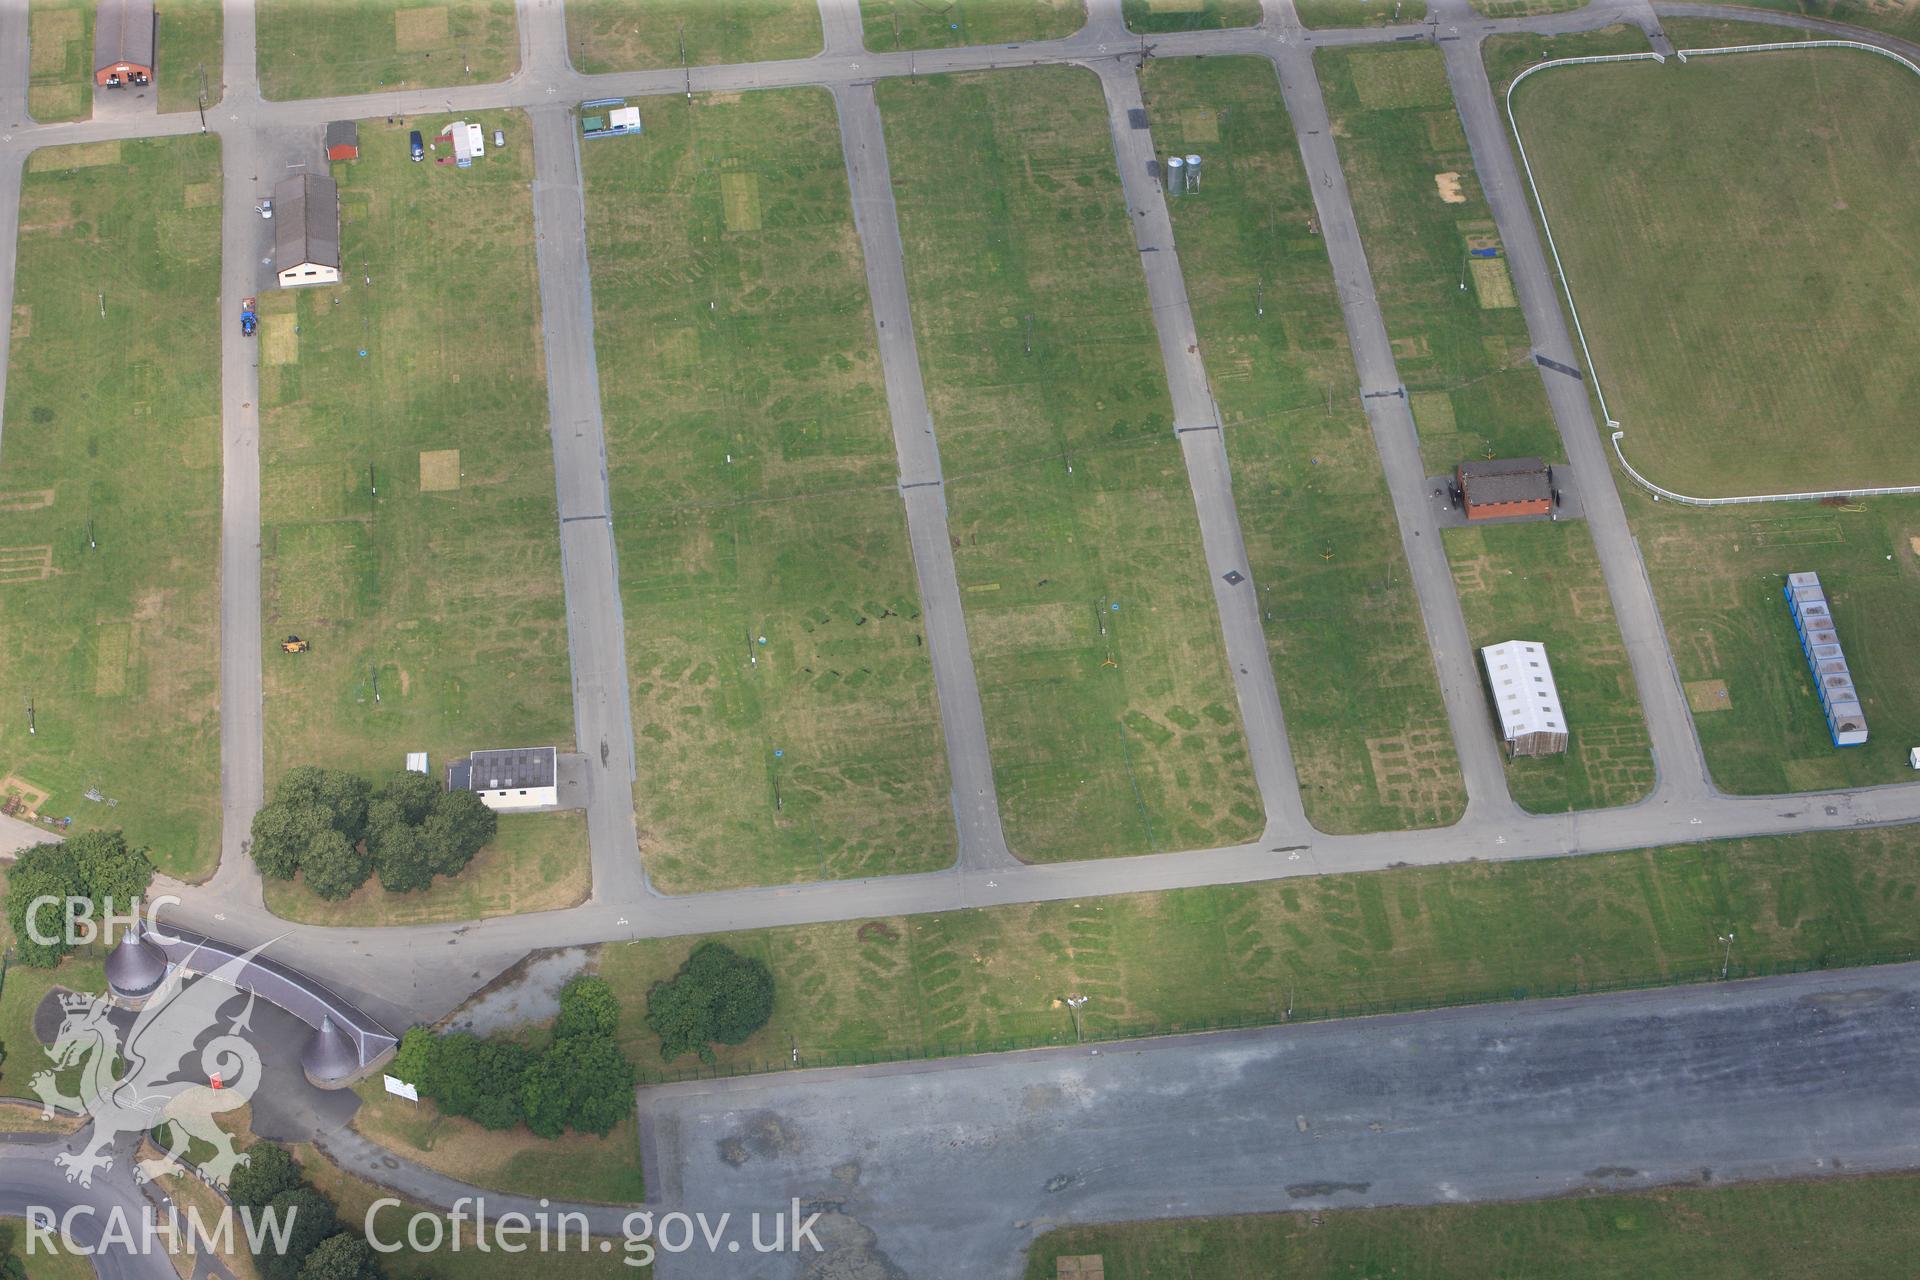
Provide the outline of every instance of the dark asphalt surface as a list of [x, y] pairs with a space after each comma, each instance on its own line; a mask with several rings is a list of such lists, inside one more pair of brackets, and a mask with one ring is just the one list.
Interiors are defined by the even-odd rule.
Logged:
[[915, 1280], [1016, 1275], [1025, 1245], [1053, 1225], [1204, 1214], [1522, 1198], [1654, 1186], [1920, 1166], [1920, 964], [1709, 986], [1459, 1010], [961, 1061], [670, 1086], [642, 1093], [643, 1143], [658, 1211], [769, 1212], [796, 1199], [826, 1214], [818, 1231], [828, 1257], [684, 1254], [662, 1260], [659, 1277], [915, 1276]]

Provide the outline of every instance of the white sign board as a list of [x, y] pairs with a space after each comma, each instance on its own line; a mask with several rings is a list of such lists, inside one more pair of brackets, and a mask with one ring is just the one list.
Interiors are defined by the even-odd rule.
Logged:
[[392, 1075], [383, 1075], [385, 1088], [388, 1093], [398, 1095], [411, 1101], [418, 1102], [419, 1098], [417, 1087], [407, 1083]]

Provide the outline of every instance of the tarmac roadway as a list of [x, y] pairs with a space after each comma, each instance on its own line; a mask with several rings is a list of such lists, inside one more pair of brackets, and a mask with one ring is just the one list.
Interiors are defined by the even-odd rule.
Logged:
[[1920, 965], [1659, 990], [930, 1063], [707, 1081], [642, 1091], [642, 1148], [656, 1220], [675, 1210], [743, 1220], [792, 1205], [823, 1214], [816, 1232], [826, 1256], [690, 1252], [662, 1259], [661, 1280], [858, 1276], [936, 1280], [1018, 1275], [1027, 1243], [1053, 1226], [1201, 1215], [1493, 1200], [1900, 1169], [1920, 1164]]
[[[1575, 365], [1553, 286], [1479, 62], [1479, 40], [1496, 31], [1567, 32], [1629, 21], [1663, 39], [1646, 0], [1601, 0], [1565, 14], [1495, 21], [1478, 17], [1463, 0], [1437, 0], [1426, 23], [1348, 31], [1305, 31], [1287, 0], [1265, 0], [1262, 27], [1139, 38], [1125, 32], [1117, 0], [1092, 0], [1087, 27], [1065, 40], [902, 53], [860, 50], [855, 0], [821, 0], [828, 47], [811, 59], [586, 77], [569, 66], [560, 0], [520, 0], [521, 69], [504, 83], [270, 103], [257, 90], [252, 5], [226, 2], [223, 98], [206, 116], [223, 145], [226, 193], [221, 313], [223, 423], [222, 638], [222, 861], [209, 884], [182, 890], [181, 922], [240, 943], [279, 937], [275, 952], [396, 1025], [445, 1012], [532, 948], [1479, 858], [1535, 857], [1745, 835], [1920, 821], [1920, 785], [1777, 797], [1727, 797], [1712, 789], [1582, 389], [1563, 375], [1542, 373], [1589, 518], [1652, 733], [1659, 783], [1653, 798], [1633, 807], [1543, 818], [1519, 814], [1507, 797], [1464, 626], [1427, 503], [1412, 432], [1310, 57], [1315, 47], [1431, 39], [1444, 49], [1470, 141], [1498, 220], [1537, 351]], [[262, 187], [328, 120], [387, 113], [416, 116], [507, 106], [529, 110], [536, 141], [534, 204], [578, 744], [589, 760], [593, 899], [569, 911], [418, 929], [324, 929], [288, 925], [267, 914], [244, 843], [264, 788], [260, 670], [258, 378], [254, 351], [230, 322], [240, 298], [261, 288], [265, 226], [250, 213]], [[835, 93], [863, 248], [950, 762], [962, 858], [945, 873], [667, 898], [650, 891], [638, 853], [632, 805], [633, 739], [594, 347], [577, 139], [567, 109], [583, 97], [737, 90], [817, 83]], [[1264, 839], [1245, 846], [1086, 863], [1022, 865], [1006, 849], [947, 536], [936, 432], [920, 380], [882, 135], [870, 88], [875, 77], [1066, 62], [1100, 74], [1157, 323], [1227, 651], [1269, 820]], [[1252, 608], [1257, 584], [1226, 582], [1228, 570], [1247, 572], [1227, 466], [1164, 204], [1144, 165], [1148, 136], [1120, 125], [1140, 97], [1135, 68], [1145, 52], [1157, 57], [1250, 54], [1273, 62], [1315, 190], [1364, 389], [1408, 554], [1471, 799], [1466, 818], [1447, 830], [1335, 837], [1313, 831], [1301, 810], [1284, 722]], [[0, 301], [11, 298], [22, 165], [33, 148], [104, 138], [198, 133], [199, 115], [118, 113], [86, 122], [39, 126], [25, 116], [26, 23], [18, 5], [0, 9]], [[1832, 32], [1834, 24], [1770, 14], [1768, 20]], [[1740, 16], [1740, 10], [1689, 4], [1689, 15]]]

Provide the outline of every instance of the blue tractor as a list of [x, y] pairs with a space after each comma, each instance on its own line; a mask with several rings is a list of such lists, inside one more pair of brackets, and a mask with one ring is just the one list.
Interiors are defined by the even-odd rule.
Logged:
[[241, 320], [243, 336], [250, 337], [255, 336], [258, 320], [256, 309], [256, 299], [252, 297], [243, 298]]

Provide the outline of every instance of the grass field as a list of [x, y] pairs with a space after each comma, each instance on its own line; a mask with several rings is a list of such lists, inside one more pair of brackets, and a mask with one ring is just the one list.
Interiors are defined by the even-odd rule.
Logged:
[[926, 870], [949, 864], [955, 853], [945, 758], [864, 274], [831, 98], [815, 89], [685, 101], [657, 98], [641, 105], [649, 130], [637, 143], [586, 148], [589, 235], [638, 753], [636, 812], [652, 877], [674, 891]]
[[214, 139], [106, 142], [35, 152], [24, 179], [0, 470], [0, 771], [0, 787], [49, 817], [73, 817], [75, 827], [120, 826], [170, 874], [192, 879], [213, 866], [218, 808], [217, 586], [220, 505], [217, 346], [219, 151]]
[[1344, 28], [1420, 22], [1426, 15], [1426, 0], [1295, 0], [1296, 11], [1303, 24], [1310, 28]]
[[1264, 827], [1222, 647], [1184, 463], [1171, 429], [1171, 406], [1096, 80], [1082, 69], [1042, 68], [879, 85], [924, 373], [947, 481], [956, 559], [1009, 842], [1024, 858], [1049, 859], [1203, 847], [1251, 839]]
[[1322, 240], [1308, 229], [1315, 207], [1271, 65], [1261, 59], [1155, 59], [1144, 78], [1157, 146], [1170, 152], [1205, 151], [1217, 155], [1202, 194], [1170, 202], [1181, 260], [1226, 436], [1254, 582], [1260, 587], [1273, 665], [1308, 816], [1323, 831], [1373, 830], [1444, 823], [1458, 819], [1465, 798], [1425, 633], [1367, 419], [1363, 413], [1338, 298]]
[[1588, 0], [1469, 0], [1473, 8], [1484, 16], [1497, 19], [1527, 16], [1538, 16], [1570, 11], [1582, 7]]
[[629, 0], [566, 0], [566, 22], [570, 58], [577, 69], [588, 74], [682, 65], [682, 39], [687, 66], [810, 57], [822, 51], [823, 39], [817, 0], [651, 0], [641, 5]]
[[1515, 107], [1611, 411], [1626, 426], [1625, 453], [1649, 478], [1684, 493], [1715, 495], [1920, 482], [1920, 448], [1903, 428], [1917, 362], [1885, 337], [1920, 320], [1920, 262], [1887, 251], [1920, 210], [1920, 177], [1906, 161], [1908, 138], [1893, 122], [1920, 107], [1920, 79], [1898, 64], [1847, 49], [1694, 59], [1682, 75], [1650, 63], [1560, 69], [1531, 78], [1516, 94]]
[[[91, 113], [94, 4], [83, 0], [29, 0], [29, 111], [39, 122], [84, 119]], [[204, 87], [209, 107], [222, 98], [221, 10], [219, 0], [175, 0], [156, 8], [158, 26], [154, 50], [157, 67], [157, 109], [161, 112], [187, 111], [196, 108]]]
[[[1920, 7], [1909, 0], [1740, 0], [1744, 6], [1827, 19], [1885, 32], [1912, 41], [1920, 38]], [[1797, 35], [1783, 38], [1801, 38]]]
[[[381, 777], [402, 766], [406, 752], [427, 750], [434, 768], [474, 748], [571, 743], [571, 702], [531, 220], [529, 127], [519, 113], [494, 112], [480, 122], [507, 130], [509, 144], [467, 170], [407, 161], [404, 126], [361, 121], [361, 160], [338, 164], [345, 277], [338, 286], [271, 292], [261, 299], [262, 494], [264, 673], [268, 783], [293, 764], [319, 764]], [[311, 641], [311, 652], [287, 656], [277, 643], [290, 632]]]
[[[450, 1225], [444, 1210], [429, 1209], [392, 1195], [389, 1190], [343, 1169], [311, 1144], [301, 1143], [289, 1147], [307, 1179], [334, 1203], [342, 1223], [361, 1230], [378, 1199], [402, 1199], [401, 1204], [384, 1206], [373, 1216], [373, 1231], [382, 1244], [403, 1246], [397, 1252], [383, 1253], [378, 1263], [390, 1280], [437, 1280], [456, 1275], [462, 1280], [519, 1280], [531, 1274], [563, 1280], [613, 1280], [617, 1277], [648, 1277], [651, 1269], [625, 1265], [620, 1240], [613, 1240], [611, 1252], [579, 1251], [578, 1224], [568, 1225], [568, 1251], [506, 1253], [498, 1248], [477, 1249], [471, 1221]], [[445, 1235], [440, 1249], [426, 1252], [412, 1246], [408, 1238], [409, 1220], [422, 1213], [438, 1218]], [[560, 1211], [556, 1205], [549, 1220], [558, 1239]], [[423, 1242], [433, 1240], [433, 1229], [422, 1225], [419, 1237]], [[522, 1238], [522, 1243], [536, 1244], [536, 1236]]]
[[[1400, 377], [1408, 387], [1426, 469], [1433, 474], [1446, 473], [1463, 459], [1529, 455], [1558, 458], [1562, 449], [1531, 354], [1531, 341], [1512, 289], [1503, 248], [1479, 184], [1438, 51], [1428, 47], [1325, 51], [1316, 60]], [[1495, 249], [1499, 257], [1474, 260], [1474, 249]]]
[[[1281, 1021], [1291, 1007], [1295, 1020], [1717, 978], [1723, 956], [1715, 937], [1735, 929], [1734, 974], [1904, 958], [1920, 948], [1919, 875], [1911, 855], [1912, 832], [1894, 829], [1735, 841], [1548, 860], [1458, 864], [723, 934], [729, 944], [765, 959], [776, 979], [775, 1010], [767, 1028], [741, 1046], [718, 1048], [720, 1073], [790, 1069], [794, 1044], [806, 1066], [1008, 1049], [1075, 1039], [1065, 994], [1088, 995], [1081, 1012], [1088, 1040]], [[655, 939], [602, 947], [597, 964], [622, 998], [629, 1054], [644, 1073], [699, 1074], [692, 1058], [665, 1065], [643, 1020], [647, 988], [675, 971], [698, 939]]]
[[1569, 750], [1562, 755], [1508, 760], [1506, 776], [1513, 799], [1530, 812], [1555, 812], [1630, 804], [1646, 797], [1654, 782], [1653, 760], [1632, 674], [1589, 532], [1583, 521], [1446, 529], [1443, 536], [1472, 644], [1476, 647], [1518, 638], [1545, 643], [1570, 732]]
[[860, 0], [865, 45], [871, 50], [884, 51], [1023, 42], [1064, 37], [1078, 31], [1086, 22], [1085, 0], [953, 0], [927, 4], [924, 0]]
[[384, 88], [421, 88], [501, 81], [519, 67], [519, 48], [513, 0], [281, 0], [260, 0], [257, 21], [257, 55], [262, 96], [278, 100], [371, 92]]
[[439, 879], [426, 891], [392, 894], [382, 888], [377, 876], [343, 900], [329, 902], [316, 896], [300, 881], [265, 881], [268, 910], [284, 919], [318, 925], [367, 927], [464, 921], [494, 916], [562, 909], [583, 903], [591, 890], [591, 871], [584, 813], [560, 813], [501, 815], [497, 837], [483, 848], [457, 877]]
[[1346, 1210], [1068, 1228], [1042, 1236], [1028, 1252], [1027, 1280], [1053, 1280], [1062, 1256], [1102, 1255], [1106, 1280], [1196, 1276], [1284, 1276], [1292, 1280], [1348, 1280], [1352, 1277], [1420, 1276], [1428, 1280], [1477, 1280], [1491, 1276], [1546, 1276], [1562, 1280], [1609, 1280], [1627, 1275], [1645, 1280], [1745, 1280], [1749, 1277], [1842, 1274], [1862, 1280], [1905, 1280], [1919, 1245], [1920, 1176], [1903, 1174], [1591, 1196], [1513, 1203]]
[[[1818, 789], [1912, 780], [1906, 754], [1920, 736], [1920, 658], [1910, 641], [1920, 623], [1920, 562], [1913, 539], [1920, 536], [1920, 499], [1883, 499], [1841, 507], [1803, 503], [1696, 510], [1658, 502], [1623, 481], [1620, 487], [1656, 593], [1674, 661], [1684, 683], [1723, 681], [1727, 697], [1710, 703], [1723, 709], [1694, 715], [1715, 780], [1725, 790], [1746, 793]], [[1864, 748], [1833, 748], [1781, 591], [1787, 572], [1819, 572], [1866, 712], [1871, 738]]]
[[521, 1125], [505, 1131], [489, 1131], [466, 1119], [442, 1115], [429, 1100], [416, 1105], [385, 1093], [377, 1081], [356, 1088], [363, 1102], [352, 1123], [357, 1131], [402, 1157], [481, 1188], [535, 1197], [615, 1204], [641, 1203], [644, 1190], [635, 1122], [630, 1118], [604, 1137], [570, 1132], [557, 1139], [539, 1139]]
[[7, 1254], [29, 1266], [24, 1274], [34, 1280], [93, 1280], [96, 1275], [92, 1262], [84, 1255], [68, 1252], [60, 1246], [60, 1233], [57, 1227], [51, 1232], [51, 1248], [36, 1242], [30, 1251], [27, 1219], [20, 1217], [0, 1218], [0, 1238], [10, 1244]]
[[1147, 33], [1257, 26], [1262, 16], [1260, 0], [1123, 0], [1123, 14], [1127, 27], [1133, 31]]

